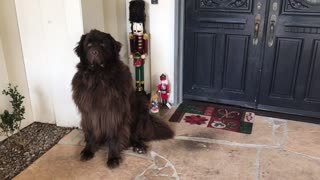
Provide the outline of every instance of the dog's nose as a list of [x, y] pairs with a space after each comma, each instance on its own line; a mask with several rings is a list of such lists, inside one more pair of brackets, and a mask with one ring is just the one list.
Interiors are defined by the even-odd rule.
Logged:
[[93, 50], [92, 49], [91, 54], [95, 56], [98, 55], [98, 51], [97, 50]]

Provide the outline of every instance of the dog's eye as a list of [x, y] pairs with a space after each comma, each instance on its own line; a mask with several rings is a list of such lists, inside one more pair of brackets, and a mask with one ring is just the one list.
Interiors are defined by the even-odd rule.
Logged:
[[92, 45], [92, 43], [87, 44], [88, 47], [91, 47]]
[[103, 47], [105, 47], [105, 44], [103, 43], [99, 44]]

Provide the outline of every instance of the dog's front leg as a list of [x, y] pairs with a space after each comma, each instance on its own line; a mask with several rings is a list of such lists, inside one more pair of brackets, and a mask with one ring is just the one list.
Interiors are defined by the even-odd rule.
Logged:
[[95, 142], [94, 136], [90, 133], [86, 133], [85, 131], [85, 137], [86, 145], [84, 149], [82, 150], [81, 155], [81, 161], [85, 161], [89, 160], [93, 158], [95, 153], [97, 149]]
[[128, 127], [123, 127], [119, 132], [116, 136], [112, 137], [108, 142], [108, 146], [109, 148], [107, 166], [110, 168], [115, 168], [119, 166], [122, 159], [121, 156], [121, 152], [129, 147], [129, 133]]
[[108, 144], [109, 148], [108, 156], [107, 165], [109, 168], [115, 168], [119, 166], [121, 161], [121, 149], [120, 145], [119, 140], [118, 138], [112, 138], [114, 139], [110, 139]]

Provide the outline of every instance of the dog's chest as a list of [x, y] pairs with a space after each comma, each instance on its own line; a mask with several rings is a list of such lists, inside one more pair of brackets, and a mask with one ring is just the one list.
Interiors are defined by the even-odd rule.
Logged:
[[99, 75], [90, 75], [84, 78], [83, 83], [85, 87], [83, 93], [82, 91], [83, 96], [87, 96], [86, 99], [92, 99], [92, 108], [100, 108], [98, 107], [104, 108], [107, 106], [117, 102], [119, 97], [119, 93], [122, 91], [116, 86], [116, 79], [115, 79], [101, 75], [97, 74]]

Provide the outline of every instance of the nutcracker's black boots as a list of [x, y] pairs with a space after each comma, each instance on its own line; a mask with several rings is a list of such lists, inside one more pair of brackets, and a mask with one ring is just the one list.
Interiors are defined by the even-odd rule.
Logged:
[[166, 108], [167, 100], [162, 100], [162, 104], [164, 108], [165, 106]]

